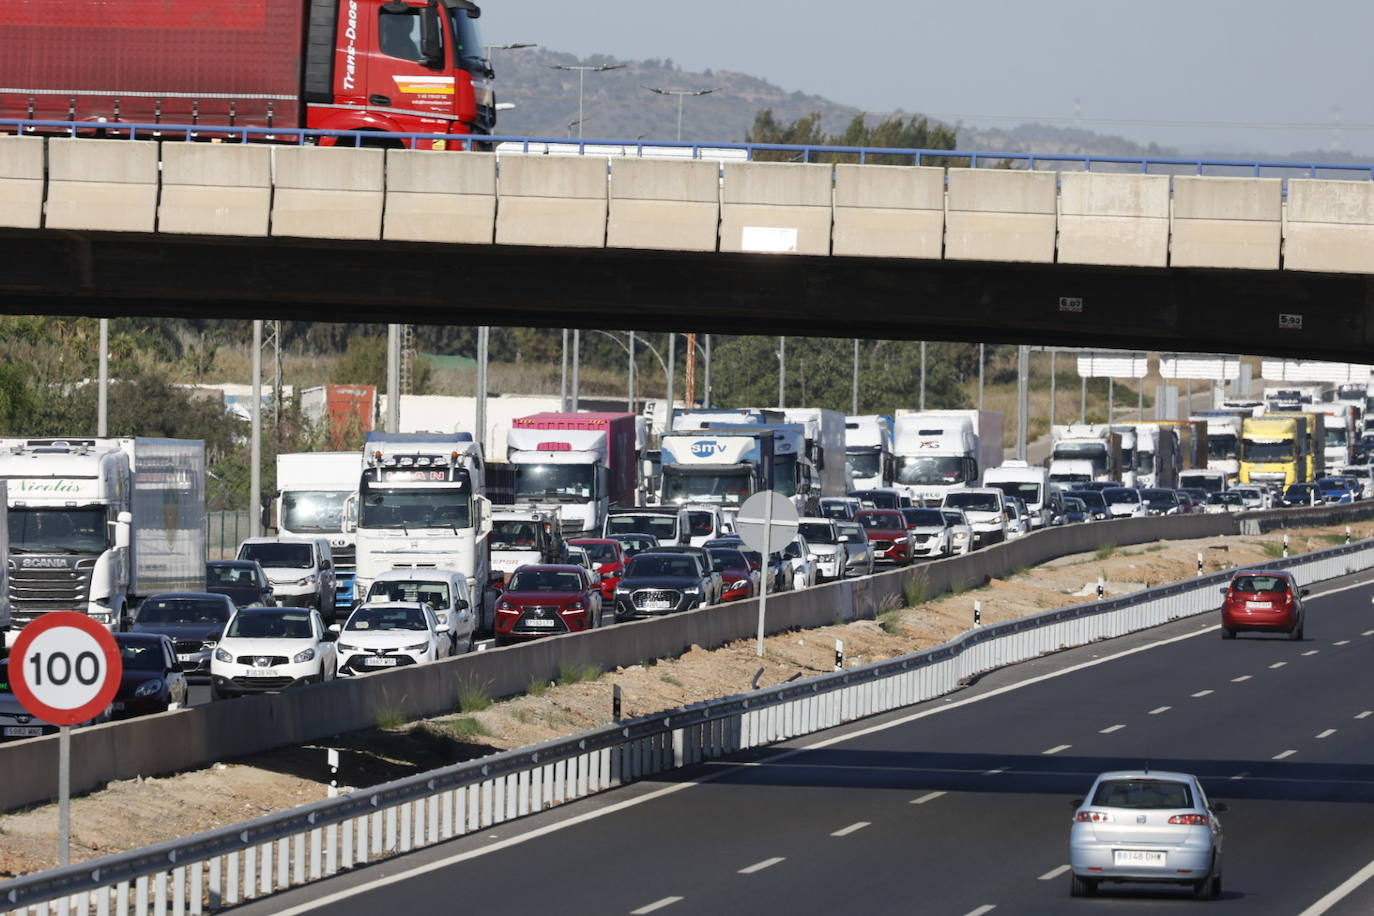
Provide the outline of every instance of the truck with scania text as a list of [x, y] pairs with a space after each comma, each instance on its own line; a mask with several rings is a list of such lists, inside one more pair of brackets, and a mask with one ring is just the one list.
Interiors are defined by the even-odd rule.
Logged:
[[356, 492], [359, 481], [360, 457], [357, 451], [285, 453], [276, 456], [277, 495], [274, 504], [277, 533], [284, 536], [324, 537], [329, 539], [336, 585], [335, 608], [347, 610], [354, 604], [354, 581], [356, 573], [355, 532], [345, 532], [344, 510]]
[[7, 481], [9, 590], [13, 625], [19, 628], [49, 610], [75, 610], [114, 630], [126, 622], [138, 603], [151, 594], [174, 591], [201, 592], [205, 591], [205, 453], [202, 441], [147, 438], [0, 439], [0, 479]]
[[514, 471], [514, 505], [558, 515], [565, 538], [599, 536], [609, 508], [634, 505], [636, 501], [636, 416], [630, 413], [548, 412], [514, 419], [507, 435], [507, 459]]
[[346, 524], [355, 529], [356, 593], [364, 596], [377, 576], [390, 569], [436, 569], [457, 571], [467, 578], [470, 595], [483, 596], [490, 580], [490, 536], [492, 521], [491, 507], [483, 492], [485, 469], [481, 450], [468, 433], [439, 434], [370, 432], [365, 436], [355, 508], [345, 509]]
[[953, 489], [976, 487], [985, 470], [1001, 465], [1003, 457], [1003, 418], [1000, 412], [971, 410], [898, 410], [894, 418], [893, 449], [895, 470], [894, 486], [907, 488], [913, 499], [928, 505], [939, 505], [946, 493]]
[[[196, 125], [195, 140], [237, 136], [213, 130], [215, 126], [372, 131], [380, 135], [375, 145], [402, 147], [406, 142], [384, 136], [397, 133], [469, 135], [492, 133], [496, 116], [491, 70], [477, 26], [480, 9], [470, 0], [129, 0], [114, 5], [98, 0], [53, 3], [36, 0], [7, 0], [0, 13], [0, 118], [92, 123], [92, 134], [116, 139], [131, 135], [119, 123]], [[297, 142], [294, 133], [259, 130], [249, 140]], [[138, 139], [185, 137], [185, 131], [139, 128]], [[460, 148], [453, 140], [418, 141], [424, 149]], [[325, 136], [318, 144], [333, 145], [337, 140]]]

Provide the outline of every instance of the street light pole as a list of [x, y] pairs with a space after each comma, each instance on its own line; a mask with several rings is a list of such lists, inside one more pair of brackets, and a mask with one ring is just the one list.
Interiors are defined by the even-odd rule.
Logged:
[[785, 408], [785, 365], [786, 355], [785, 336], [779, 336], [779, 347], [777, 354], [779, 362], [778, 405], [779, 409]]
[[859, 411], [859, 374], [860, 344], [857, 338], [853, 342], [853, 368], [852, 377], [851, 408], [851, 414], [857, 416]]
[[579, 139], [583, 138], [584, 106], [584, 84], [586, 72], [601, 72], [622, 69], [627, 65], [601, 65], [597, 66], [585, 65], [549, 65], [553, 69], [564, 71], [577, 72], [579, 77], [578, 112], [578, 118], [577, 122]]
[[631, 330], [628, 334], [629, 343], [627, 348], [628, 354], [627, 406], [627, 412], [635, 413], [635, 384], [636, 378], [635, 351], [636, 333]]
[[920, 372], [919, 395], [919, 409], [924, 411], [926, 406], [926, 362], [927, 348], [926, 341], [920, 341]]
[[677, 141], [681, 142], [682, 134], [683, 101], [685, 96], [704, 96], [719, 91], [721, 87], [716, 87], [700, 90], [694, 90], [682, 88], [661, 88], [645, 86], [644, 88], [651, 92], [662, 95], [676, 96], [678, 101], [677, 120]]
[[580, 394], [580, 329], [573, 329], [573, 336], [571, 403], [571, 411], [575, 412], [579, 410]]

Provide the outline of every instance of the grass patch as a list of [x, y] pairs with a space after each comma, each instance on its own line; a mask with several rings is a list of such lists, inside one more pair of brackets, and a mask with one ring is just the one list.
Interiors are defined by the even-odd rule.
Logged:
[[375, 721], [377, 729], [388, 730], [396, 729], [405, 724], [406, 718], [398, 706], [388, 706], [379, 707], [375, 713]]
[[534, 720], [534, 716], [531, 710], [519, 708], [510, 711], [510, 716], [517, 721], [523, 724], [531, 724]]
[[1344, 545], [1346, 542], [1346, 535], [1343, 533], [1337, 533], [1335, 534], [1321, 534], [1316, 537], [1330, 545]]
[[685, 689], [683, 682], [672, 675], [666, 674], [660, 675], [660, 680], [664, 682], [679, 688]]
[[895, 635], [900, 632], [902, 624], [902, 611], [899, 609], [893, 609], [885, 612], [879, 616], [878, 621], [881, 628], [884, 632], [891, 635]]
[[1116, 553], [1118, 547], [1113, 543], [1106, 543], [1098, 546], [1095, 552], [1096, 559], [1100, 561], [1105, 561]]
[[457, 701], [459, 710], [463, 712], [476, 712], [489, 708], [492, 703], [492, 698], [486, 688], [480, 685], [470, 684], [465, 684], [459, 687]]
[[1272, 541], [1267, 541], [1260, 544], [1261, 549], [1266, 556], [1270, 558], [1281, 558], [1283, 555], [1283, 546], [1280, 542]]
[[1027, 566], [1022, 565], [1014, 566], [1011, 572], [1011, 577], [1014, 578], [1026, 575], [1029, 571]]
[[604, 671], [599, 666], [593, 665], [585, 665], [574, 663], [561, 663], [559, 669], [559, 673], [557, 681], [559, 685], [566, 685], [594, 681], [600, 678]]
[[903, 595], [907, 607], [912, 607], [925, 603], [928, 599], [928, 583], [925, 575], [919, 575], [903, 583]]
[[446, 725], [453, 736], [462, 739], [468, 739], [477, 737], [490, 736], [491, 732], [478, 720], [472, 717], [460, 717], [455, 719], [446, 721]]
[[1161, 544], [1153, 544], [1144, 548], [1143, 552], [1147, 553], [1158, 552], [1165, 549], [1165, 545]]
[[529, 696], [540, 697], [546, 694], [549, 683], [536, 677], [530, 681], [524, 692]]

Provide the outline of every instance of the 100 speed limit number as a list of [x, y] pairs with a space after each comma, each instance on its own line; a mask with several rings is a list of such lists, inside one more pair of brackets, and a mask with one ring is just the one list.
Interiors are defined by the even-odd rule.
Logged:
[[27, 711], [52, 724], [69, 725], [87, 721], [98, 716], [109, 706], [118, 690], [122, 669], [118, 646], [108, 631], [86, 615], [65, 611], [45, 613], [21, 631], [9, 659], [9, 677], [11, 689]]

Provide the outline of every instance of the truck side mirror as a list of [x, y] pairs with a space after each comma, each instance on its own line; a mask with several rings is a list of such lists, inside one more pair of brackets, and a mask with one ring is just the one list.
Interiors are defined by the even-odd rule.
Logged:
[[115, 548], [127, 549], [131, 542], [131, 532], [132, 516], [130, 512], [124, 511], [117, 514], [114, 535]]
[[441, 67], [443, 63], [443, 52], [440, 36], [440, 24], [438, 11], [436, 6], [430, 5], [422, 9], [420, 15], [421, 23], [420, 52], [423, 58], [421, 62], [425, 66], [433, 68]]

